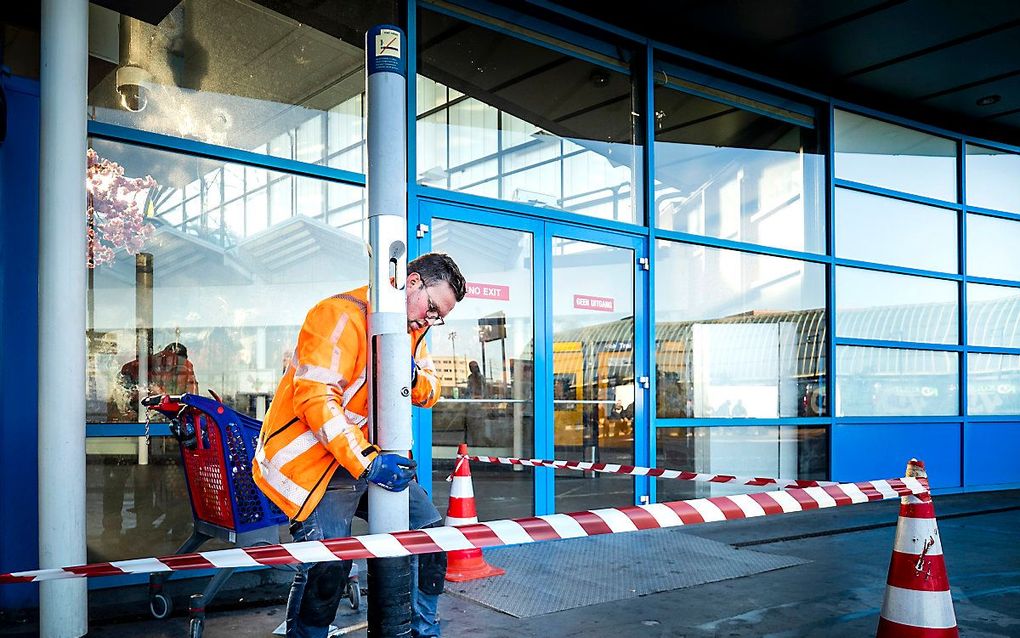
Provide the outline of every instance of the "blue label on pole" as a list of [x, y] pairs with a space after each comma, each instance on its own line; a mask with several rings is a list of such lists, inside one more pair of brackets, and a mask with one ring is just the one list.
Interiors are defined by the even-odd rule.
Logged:
[[366, 34], [366, 45], [368, 74], [379, 72], [391, 72], [406, 76], [406, 63], [405, 58], [406, 38], [400, 29], [391, 25], [379, 25], [369, 30]]

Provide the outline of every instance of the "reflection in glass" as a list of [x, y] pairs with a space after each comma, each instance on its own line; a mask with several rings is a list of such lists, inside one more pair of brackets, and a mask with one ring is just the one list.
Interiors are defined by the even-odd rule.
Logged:
[[632, 223], [640, 222], [641, 153], [636, 141], [637, 109], [629, 74], [598, 65], [446, 15], [421, 10], [419, 14], [419, 62], [417, 119], [418, 182], [424, 185]]
[[1020, 355], [1011, 355], [976, 353], [968, 353], [968, 413], [972, 415], [1013, 415], [1020, 414]]
[[836, 328], [838, 337], [953, 344], [958, 343], [958, 287], [956, 282], [853, 268], [836, 267]]
[[136, 203], [146, 212], [139, 255], [130, 254], [124, 246], [112, 252], [110, 260], [89, 270], [88, 306], [87, 413], [89, 422], [139, 421], [138, 393], [215, 390], [233, 408], [260, 419], [273, 394], [307, 310], [323, 298], [367, 282], [367, 258], [363, 228], [363, 188], [345, 185], [352, 221], [340, 224], [321, 198], [303, 201], [275, 195], [277, 185], [290, 184], [283, 193], [320, 189], [322, 181], [274, 172], [94, 139], [91, 145], [100, 157], [117, 162], [131, 179], [151, 176], [155, 185], [140, 194]]
[[[430, 350], [443, 384], [443, 399], [432, 409], [433, 496], [437, 503], [445, 504], [450, 486], [444, 479], [451, 473], [458, 443], [466, 442], [472, 454], [524, 458], [534, 457], [534, 331], [532, 282], [533, 238], [530, 233], [436, 219], [431, 232], [434, 250], [448, 253], [458, 264], [468, 282], [468, 293], [441, 325], [430, 329]], [[473, 474], [480, 521], [534, 515], [534, 472], [515, 467], [474, 463]]]
[[1012, 280], [1020, 280], [1020, 253], [1017, 249], [1020, 244], [1020, 222], [1011, 220], [976, 214], [967, 214], [967, 274], [970, 276]]
[[968, 330], [968, 343], [972, 345], [997, 347], [1020, 348], [1020, 288], [967, 283]]
[[959, 413], [958, 396], [958, 377], [959, 357], [955, 352], [867, 347], [836, 346], [836, 393], [835, 416], [912, 416], [955, 415]]
[[[706, 473], [769, 477], [808, 480], [826, 480], [829, 463], [827, 429], [816, 427], [750, 425], [730, 427], [692, 427], [660, 428], [656, 429], [656, 467]], [[657, 502], [662, 502], [716, 496], [771, 491], [775, 486], [747, 486], [731, 484], [717, 484], [665, 479], [656, 479]]]
[[[559, 459], [625, 464], [634, 464], [634, 412], [635, 390], [634, 367], [634, 250], [554, 238], [551, 305], [553, 309], [553, 378], [554, 454]], [[557, 470], [555, 479], [556, 511], [562, 512], [634, 504], [633, 478], [627, 476]]]
[[957, 213], [952, 210], [918, 204], [836, 187], [834, 209], [836, 245], [836, 257], [944, 272], [958, 272], [957, 231]]
[[1020, 155], [990, 148], [967, 144], [966, 149], [966, 196], [968, 205], [1015, 213], [1020, 213]]
[[[193, 528], [191, 508], [177, 440], [172, 437], [152, 437], [149, 451], [148, 464], [138, 464], [139, 437], [103, 437], [87, 439], [86, 446], [87, 519], [86, 524], [87, 558], [89, 562], [96, 562], [172, 554], [189, 537]], [[229, 547], [224, 542], [214, 540], [201, 547], [209, 550]]]
[[395, 3], [354, 0], [341, 3], [298, 4], [276, 0], [184, 0], [178, 3], [163, 3], [168, 9], [156, 25], [94, 6], [90, 22], [89, 95], [90, 117], [99, 121], [363, 173], [364, 129], [364, 32], [374, 24], [395, 23], [399, 15]]
[[825, 266], [802, 261], [659, 240], [656, 255], [656, 413], [659, 418], [749, 417], [764, 418], [827, 415], [825, 374], [826, 370]]
[[815, 130], [691, 95], [678, 88], [655, 87], [655, 222], [658, 228], [795, 250], [822, 253], [825, 249], [823, 157], [820, 153]]
[[953, 202], [957, 201], [956, 166], [956, 145], [954, 141], [837, 109], [834, 113], [835, 145], [835, 177], [921, 196]]

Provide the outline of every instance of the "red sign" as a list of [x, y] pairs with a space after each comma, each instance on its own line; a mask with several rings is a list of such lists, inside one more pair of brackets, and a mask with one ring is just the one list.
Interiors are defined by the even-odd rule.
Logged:
[[610, 298], [582, 295], [573, 295], [573, 302], [574, 308], [588, 310], [610, 312], [614, 311], [615, 306], [614, 299]]
[[471, 298], [475, 298], [504, 301], [510, 301], [509, 286], [467, 282], [466, 285], [466, 297]]

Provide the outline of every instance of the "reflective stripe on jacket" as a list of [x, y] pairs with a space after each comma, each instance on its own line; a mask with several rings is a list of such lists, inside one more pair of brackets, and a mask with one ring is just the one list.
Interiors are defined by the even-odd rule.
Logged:
[[[367, 439], [368, 391], [366, 383], [367, 356], [367, 286], [323, 300], [310, 310], [302, 326], [294, 355], [278, 387], [262, 426], [253, 466], [253, 476], [262, 491], [293, 520], [304, 520], [320, 501], [332, 475], [340, 465], [353, 477], [360, 477], [379, 453]], [[417, 406], [432, 407], [440, 398], [440, 384], [424, 341], [426, 329], [411, 332], [412, 353], [419, 368], [417, 379], [412, 389], [412, 400]]]

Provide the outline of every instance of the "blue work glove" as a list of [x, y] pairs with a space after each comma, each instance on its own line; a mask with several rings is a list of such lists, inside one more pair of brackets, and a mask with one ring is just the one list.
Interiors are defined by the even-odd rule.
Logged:
[[411, 359], [411, 386], [413, 387], [416, 383], [418, 375], [418, 366], [412, 354]]
[[416, 461], [399, 455], [390, 453], [377, 455], [367, 470], [366, 479], [390, 491], [399, 492], [405, 489], [414, 477], [417, 465]]

